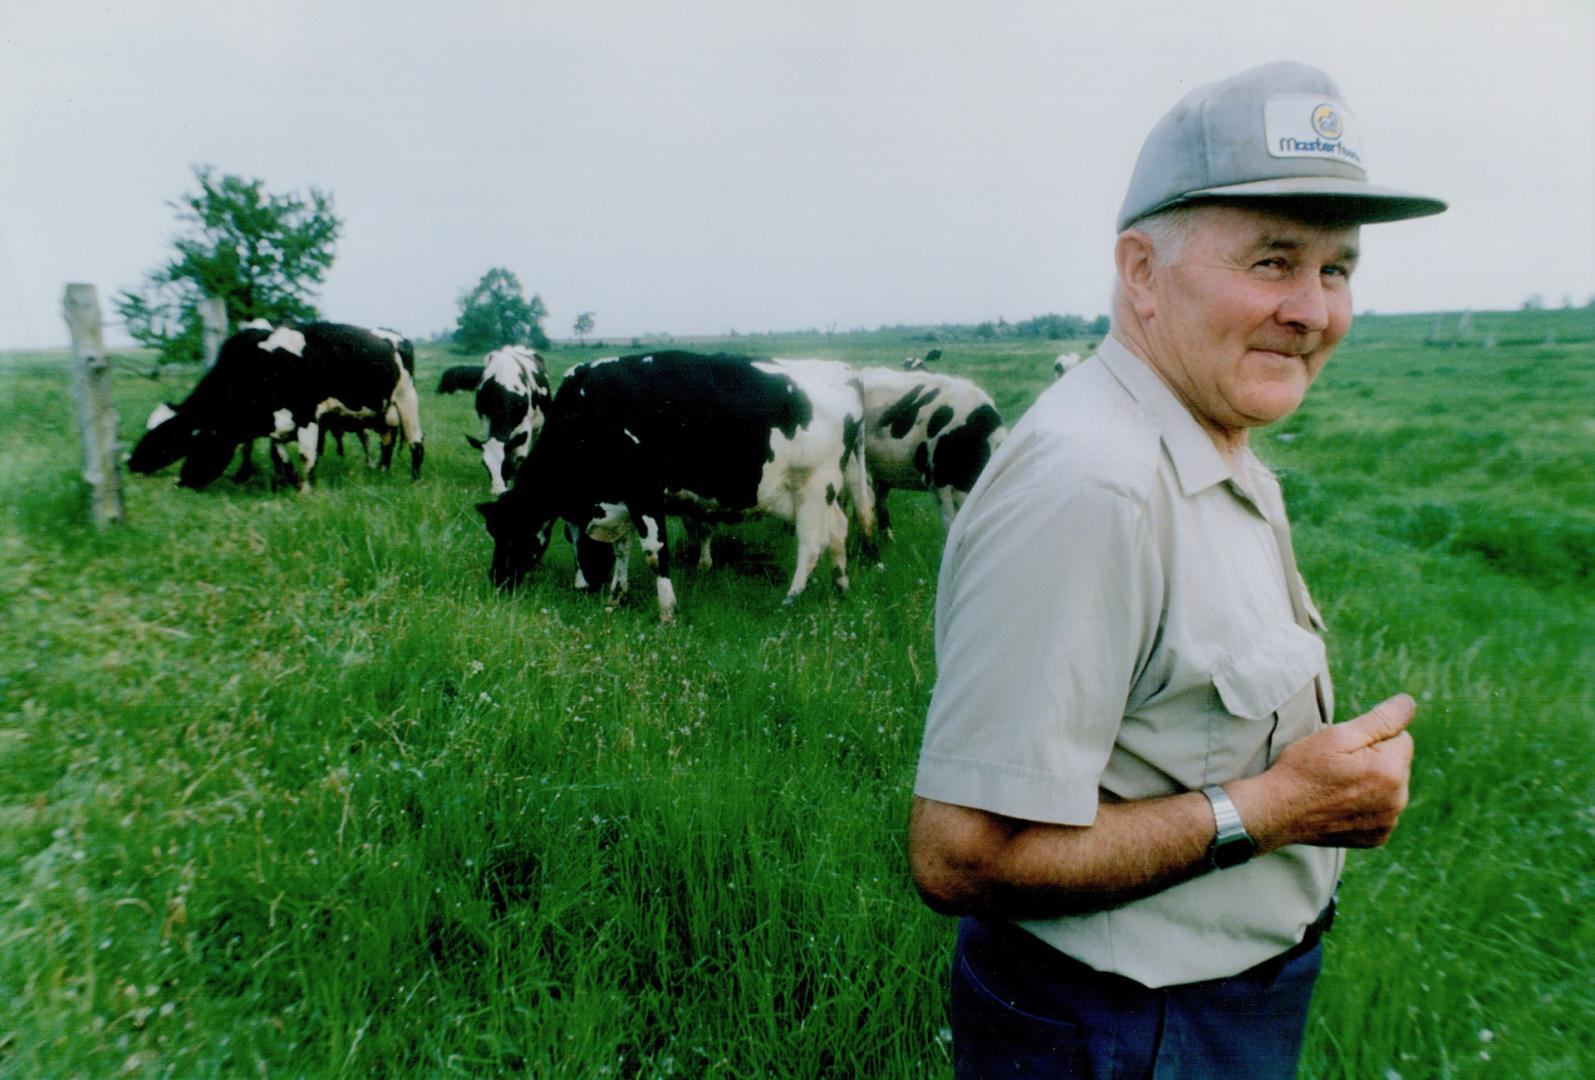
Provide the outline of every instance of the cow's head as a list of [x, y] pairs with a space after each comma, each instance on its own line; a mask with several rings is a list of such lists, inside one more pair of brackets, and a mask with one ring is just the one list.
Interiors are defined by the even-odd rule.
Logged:
[[519, 506], [512, 505], [511, 497], [505, 496], [493, 501], [478, 504], [477, 509], [484, 519], [494, 547], [490, 568], [490, 579], [497, 587], [513, 590], [524, 576], [537, 566], [547, 549], [553, 522], [551, 517], [544, 515], [526, 515]]
[[490, 477], [490, 493], [495, 496], [502, 495], [507, 489], [521, 461], [526, 455], [524, 451], [516, 453], [527, 444], [528, 432], [520, 431], [505, 441], [492, 436], [485, 440], [466, 435], [467, 443], [482, 454], [483, 464]]
[[154, 473], [185, 457], [189, 452], [191, 443], [198, 433], [176, 413], [148, 429], [135, 446], [129, 458], [128, 469], [135, 473]]
[[207, 486], [222, 475], [231, 462], [237, 442], [212, 432], [195, 432], [190, 440], [178, 481], [179, 486], [198, 490]]

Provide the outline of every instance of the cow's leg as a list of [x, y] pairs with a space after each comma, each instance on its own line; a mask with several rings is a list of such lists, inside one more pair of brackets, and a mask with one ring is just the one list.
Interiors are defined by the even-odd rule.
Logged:
[[581, 591], [604, 591], [606, 607], [614, 608], [623, 600], [628, 588], [629, 553], [633, 524], [625, 505], [616, 504], [598, 504], [603, 514], [589, 520], [584, 528], [579, 530], [568, 522], [565, 527], [576, 553], [576, 570], [575, 587]]
[[242, 446], [242, 455], [239, 467], [232, 478], [237, 482], [243, 482], [252, 477], [254, 471], [253, 462], [253, 439], [247, 439]]
[[879, 557], [877, 542], [878, 515], [882, 513], [881, 504], [867, 474], [862, 427], [847, 434], [849, 450], [843, 457], [842, 464], [847, 500], [859, 525], [861, 551], [866, 559], [878, 563]]
[[282, 486], [296, 486], [298, 482], [297, 474], [287, 455], [286, 444], [299, 431], [290, 409], [281, 409], [273, 413], [273, 429], [268, 441], [268, 448], [274, 470], [274, 484]]
[[400, 426], [411, 447], [411, 465], [412, 479], [419, 479], [424, 455], [423, 435], [419, 414], [419, 396], [408, 372], [401, 367], [398, 385], [395, 390], [392, 405], [397, 411]]
[[713, 569], [712, 546], [712, 537], [713, 527], [710, 522], [686, 515], [682, 520], [685, 550], [690, 553], [696, 544], [697, 550], [697, 568], [707, 571]]
[[[815, 492], [811, 486], [800, 494], [795, 518], [796, 548], [796, 561], [793, 579], [783, 603], [791, 605], [804, 590], [822, 552], [830, 546], [834, 523], [833, 516], [843, 513], [833, 499], [828, 502], [823, 491]], [[842, 588], [846, 588], [844, 550], [837, 584]], [[845, 539], [845, 515], [842, 526], [842, 533]]]
[[300, 493], [310, 492], [315, 466], [318, 458], [317, 452], [320, 432], [320, 423], [313, 421], [297, 430], [297, 443], [302, 461], [303, 473], [299, 486]]
[[380, 435], [380, 451], [378, 467], [381, 471], [386, 471], [390, 468], [395, 444], [397, 440], [397, 428], [385, 425], [382, 429]]
[[629, 533], [612, 545], [613, 553], [613, 565], [607, 590], [606, 606], [610, 608], [616, 607], [624, 600], [629, 588], [629, 560], [631, 548], [631, 538]]
[[963, 493], [950, 485], [945, 485], [936, 489], [941, 515], [944, 533], [949, 530], [954, 519], [963, 501]]
[[286, 444], [282, 438], [274, 436], [268, 440], [268, 452], [273, 468], [273, 487], [286, 486], [296, 486], [298, 482], [297, 473], [287, 455]]
[[573, 585], [575, 589], [581, 592], [591, 592], [595, 587], [587, 578], [584, 572], [582, 555], [583, 551], [583, 536], [580, 530], [574, 525], [567, 521], [563, 526], [567, 541], [571, 546], [574, 552], [575, 571]]
[[[847, 516], [839, 505], [831, 508], [834, 512], [830, 516], [829, 546], [835, 571], [835, 583], [838, 590], [845, 592], [848, 587], [846, 543], [848, 530]], [[873, 548], [873, 541], [868, 546]]]
[[654, 573], [661, 621], [667, 623], [674, 622], [676, 599], [669, 575], [670, 567], [665, 515], [661, 512], [649, 511], [633, 511], [632, 519], [637, 529], [645, 560]]
[[887, 497], [890, 489], [888, 483], [876, 477], [873, 481], [872, 487], [878, 535], [883, 543], [891, 540], [892, 536]]

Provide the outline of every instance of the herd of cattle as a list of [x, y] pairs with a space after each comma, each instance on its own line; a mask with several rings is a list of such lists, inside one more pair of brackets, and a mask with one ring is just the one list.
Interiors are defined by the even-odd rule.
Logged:
[[[711, 566], [710, 533], [720, 524], [760, 512], [794, 524], [798, 551], [786, 601], [796, 599], [823, 557], [829, 556], [839, 588], [847, 588], [847, 537], [853, 525], [866, 558], [877, 558], [877, 533], [890, 536], [887, 496], [892, 488], [933, 491], [946, 526], [1007, 431], [990, 396], [967, 379], [923, 370], [939, 349], [895, 369], [812, 359], [759, 359], [668, 350], [594, 360], [571, 367], [554, 393], [540, 356], [529, 348], [510, 346], [491, 352], [482, 365], [446, 369], [438, 392], [473, 389], [482, 434], [465, 438], [481, 454], [493, 500], [478, 505], [494, 543], [490, 579], [511, 589], [541, 560], [559, 520], [575, 548], [577, 588], [606, 591], [613, 603], [626, 593], [630, 536], [636, 535], [654, 579], [661, 620], [675, 615], [666, 519], [678, 517], [699, 546], [699, 566]], [[326, 437], [378, 432], [381, 468], [388, 468], [397, 442], [410, 444], [412, 477], [419, 478], [424, 454], [412, 345], [397, 332], [321, 322], [276, 326], [250, 323], [230, 338], [185, 401], [156, 408], [128, 461], [131, 472], [152, 473], [182, 460], [178, 485], [198, 489], [219, 478], [242, 446], [241, 476], [249, 473], [253, 440], [266, 439], [277, 482], [308, 490]], [[1067, 353], [1054, 364], [1059, 376], [1079, 358]], [[298, 449], [302, 476], [288, 457], [290, 443]]]

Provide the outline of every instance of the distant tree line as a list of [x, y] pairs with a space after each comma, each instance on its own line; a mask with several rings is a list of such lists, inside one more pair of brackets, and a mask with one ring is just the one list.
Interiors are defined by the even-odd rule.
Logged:
[[[257, 318], [274, 323], [311, 321], [322, 317], [315, 304], [316, 292], [330, 270], [343, 221], [334, 214], [332, 196], [311, 186], [306, 195], [269, 193], [261, 179], [217, 173], [211, 165], [193, 167], [199, 188], [171, 203], [181, 225], [171, 258], [148, 273], [140, 286], [123, 290], [114, 302], [131, 338], [159, 351], [162, 362], [197, 360], [201, 351], [202, 329], [197, 306], [208, 297], [222, 298], [232, 327]], [[548, 310], [538, 293], [528, 298], [518, 277], [506, 267], [493, 267], [458, 298], [459, 315], [453, 329], [435, 335], [461, 353], [484, 353], [511, 343], [548, 349], [550, 341], [542, 326]], [[1049, 313], [1014, 323], [1001, 319], [973, 324], [900, 325], [851, 332], [927, 341], [1035, 339], [1064, 340], [1106, 335], [1109, 318]], [[582, 343], [595, 327], [595, 312], [580, 313], [571, 329]]]
[[960, 340], [1036, 339], [1065, 340], [1100, 337], [1108, 333], [1110, 321], [1106, 314], [1088, 318], [1078, 315], [1049, 313], [1011, 324], [1004, 318], [972, 324], [947, 323], [930, 325], [895, 324], [883, 325], [873, 332], [861, 331], [857, 332], [929, 342]]

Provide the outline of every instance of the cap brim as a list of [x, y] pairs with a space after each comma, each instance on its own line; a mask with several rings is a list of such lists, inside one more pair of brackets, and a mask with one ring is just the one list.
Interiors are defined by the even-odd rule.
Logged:
[[1335, 177], [1288, 177], [1222, 186], [1189, 192], [1161, 206], [1157, 210], [1198, 202], [1267, 200], [1285, 212], [1349, 225], [1402, 220], [1438, 214], [1448, 208], [1443, 200], [1395, 189], [1378, 187], [1354, 180]]

